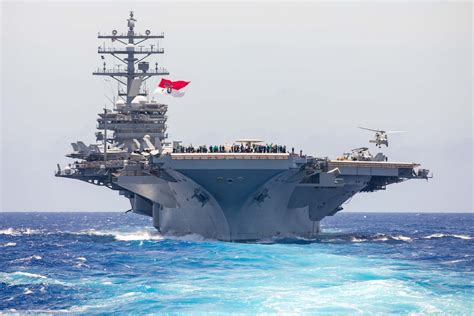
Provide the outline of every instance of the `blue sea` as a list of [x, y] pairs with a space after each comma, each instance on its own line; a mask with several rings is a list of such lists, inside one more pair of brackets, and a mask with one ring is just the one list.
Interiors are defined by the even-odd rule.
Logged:
[[376, 314], [426, 315], [430, 314], [474, 315], [474, 214], [435, 214], [341, 213], [322, 221], [323, 234], [316, 239], [270, 239], [252, 243], [232, 243], [208, 240], [196, 235], [180, 237], [162, 236], [153, 229], [149, 218], [133, 214], [115, 213], [0, 213], [0, 313], [49, 313], [104, 314], [114, 313], [137, 314], [147, 313], [194, 314], [274, 314], [316, 314], [321, 315]]

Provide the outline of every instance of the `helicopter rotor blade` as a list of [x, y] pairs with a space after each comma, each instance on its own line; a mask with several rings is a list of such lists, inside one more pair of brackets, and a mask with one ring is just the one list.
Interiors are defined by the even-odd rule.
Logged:
[[359, 127], [357, 128], [362, 129], [374, 132], [382, 132], [384, 131], [373, 129], [363, 127]]
[[405, 133], [408, 131], [388, 131], [385, 133], [390, 134], [401, 133]]

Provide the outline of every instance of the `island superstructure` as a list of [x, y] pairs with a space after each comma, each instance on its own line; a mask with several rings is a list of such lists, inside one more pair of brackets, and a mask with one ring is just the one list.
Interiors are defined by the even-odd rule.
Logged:
[[319, 233], [319, 223], [324, 217], [333, 215], [342, 210], [342, 205], [357, 193], [384, 190], [387, 185], [413, 179], [428, 179], [429, 171], [415, 163], [389, 161], [382, 153], [372, 156], [367, 148], [358, 148], [335, 159], [305, 155], [289, 146], [265, 142], [258, 139], [243, 139], [227, 144], [215, 145], [183, 146], [181, 141], [168, 141], [166, 121], [168, 106], [150, 98], [146, 83], [151, 77], [168, 75], [167, 71], [156, 63], [151, 68], [147, 58], [165, 52], [157, 43], [151, 45], [148, 41], [163, 39], [164, 35], [152, 35], [149, 30], [139, 34], [135, 29], [136, 19], [131, 11], [127, 21], [127, 33], [119, 33], [115, 30], [109, 35], [98, 35], [99, 39], [109, 40], [120, 48], [100, 46], [97, 52], [103, 57], [109, 54], [125, 66], [108, 69], [106, 62], [92, 74], [115, 79], [119, 85], [118, 98], [112, 109], [105, 109], [99, 113], [96, 137], [97, 143], [88, 145], [80, 141], [72, 143], [73, 152], [66, 156], [76, 159], [66, 167], [59, 166], [55, 176], [80, 180], [99, 186], [106, 186], [130, 200], [132, 213], [153, 217], [153, 225], [162, 233], [176, 235], [199, 234], [205, 237], [229, 241], [255, 240], [272, 237], [312, 237]]

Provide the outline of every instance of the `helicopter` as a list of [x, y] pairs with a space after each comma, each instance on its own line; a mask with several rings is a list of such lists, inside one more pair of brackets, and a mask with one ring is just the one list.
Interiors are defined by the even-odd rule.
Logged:
[[387, 134], [399, 133], [403, 133], [406, 131], [388, 131], [373, 129], [362, 127], [358, 127], [358, 128], [370, 131], [375, 132], [375, 137], [373, 140], [369, 140], [370, 143], [375, 143], [375, 145], [379, 148], [381, 148], [384, 144], [387, 148], [388, 146], [388, 138]]

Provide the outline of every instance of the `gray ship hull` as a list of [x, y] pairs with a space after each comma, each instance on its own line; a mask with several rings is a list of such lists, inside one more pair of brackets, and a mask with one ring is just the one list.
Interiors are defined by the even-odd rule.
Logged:
[[[133, 211], [153, 217], [154, 226], [163, 233], [175, 235], [196, 234], [209, 238], [231, 241], [254, 240], [276, 237], [301, 237], [310, 238], [319, 232], [319, 220], [338, 211], [339, 206], [366, 186], [368, 178], [364, 176], [352, 177], [353, 183], [335, 184], [333, 180], [329, 187], [327, 183], [301, 183], [307, 172], [300, 167], [307, 161], [298, 157], [298, 159], [252, 160], [182, 160], [166, 159], [162, 162], [165, 173], [160, 177], [152, 176], [122, 176], [117, 179], [117, 185], [128, 192]], [[361, 182], [355, 185], [356, 179]]]
[[147, 163], [139, 162], [115, 161], [78, 164], [74, 169], [59, 170], [57, 176], [74, 178], [98, 185], [105, 185], [129, 199], [134, 213], [152, 217], [154, 226], [164, 234], [179, 235], [198, 234], [208, 238], [230, 241], [241, 241], [256, 240], [274, 237], [299, 237], [310, 238], [319, 233], [319, 223], [324, 217], [333, 215], [342, 210], [342, 205], [359, 191], [372, 192], [385, 189], [387, 185], [415, 178], [427, 180], [428, 170], [418, 168], [418, 164], [401, 162], [332, 160], [288, 154], [215, 153], [211, 154], [171, 154], [152, 156]]

